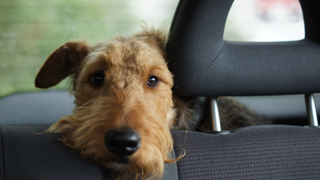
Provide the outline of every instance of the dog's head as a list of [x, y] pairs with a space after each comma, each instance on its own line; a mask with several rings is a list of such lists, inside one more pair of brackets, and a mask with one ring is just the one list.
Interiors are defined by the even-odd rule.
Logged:
[[72, 75], [71, 89], [75, 97], [75, 107], [72, 115], [63, 117], [55, 124], [48, 131], [62, 133], [62, 140], [71, 147], [80, 151], [82, 156], [105, 167], [110, 168], [120, 173], [136, 174], [145, 177], [149, 175], [159, 178], [163, 172], [163, 162], [173, 162], [168, 156], [173, 146], [170, 129], [173, 125], [174, 112], [171, 89], [173, 85], [172, 76], [167, 67], [166, 58], [164, 51], [167, 37], [165, 33], [151, 28], [134, 35], [127, 37], [118, 36], [109, 41], [90, 46], [83, 42], [68, 42], [57, 49], [49, 56], [37, 75], [35, 82], [36, 87], [43, 88], [52, 87], [68, 76]]

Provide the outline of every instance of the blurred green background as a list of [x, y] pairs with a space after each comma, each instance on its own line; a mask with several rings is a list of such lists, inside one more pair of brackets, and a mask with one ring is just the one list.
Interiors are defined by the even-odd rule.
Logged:
[[[107, 40], [112, 37], [118, 35], [126, 35], [138, 31], [143, 21], [158, 28], [162, 23], [169, 28], [178, 0], [85, 0], [0, 0], [0, 96], [2, 96], [16, 92], [37, 90], [34, 85], [34, 79], [39, 69], [49, 54], [61, 45], [67, 41], [74, 40], [86, 40], [91, 44]], [[68, 89], [67, 79], [53, 89]]]
[[[75, 40], [86, 40], [90, 44], [105, 41], [117, 35], [128, 35], [136, 32], [140, 30], [140, 26], [143, 22], [156, 27], [164, 26], [165, 28], [169, 29], [173, 17], [179, 0], [69, 0], [0, 0], [0, 97], [13, 93], [40, 90], [34, 87], [34, 80], [37, 73], [49, 54], [61, 45], [68, 41]], [[275, 35], [257, 34], [261, 29], [256, 31], [254, 26], [260, 27], [267, 30], [276, 29], [276, 33], [281, 32], [268, 22], [261, 21], [257, 15], [257, 10], [254, 5], [260, 0], [239, 0], [234, 3], [229, 14], [226, 25], [224, 35], [224, 39], [239, 41], [266, 38], [271, 37]], [[68, 89], [68, 80], [65, 80], [51, 89]], [[284, 24], [282, 20], [281, 23], [276, 23], [281, 25]]]

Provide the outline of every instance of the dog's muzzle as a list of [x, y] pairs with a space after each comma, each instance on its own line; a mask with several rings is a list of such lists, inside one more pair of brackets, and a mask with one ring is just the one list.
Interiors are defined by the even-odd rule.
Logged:
[[141, 142], [141, 138], [139, 134], [135, 130], [131, 129], [123, 129], [119, 130], [111, 130], [106, 133], [105, 138], [105, 144], [108, 150], [112, 153], [120, 157], [123, 157], [131, 155], [139, 149]]

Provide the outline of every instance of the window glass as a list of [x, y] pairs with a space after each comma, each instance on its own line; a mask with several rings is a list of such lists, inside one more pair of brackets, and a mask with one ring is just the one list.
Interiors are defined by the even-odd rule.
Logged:
[[271, 41], [286, 41], [299, 40], [304, 38], [304, 25], [302, 12], [299, 0], [235, 0], [230, 11], [228, 16], [224, 34], [224, 39], [228, 40], [237, 41], [262, 41], [266, 42]]
[[[140, 25], [143, 21], [158, 28], [162, 24], [169, 29], [178, 1], [176, 0], [89, 0], [0, 0], [0, 7], [0, 96], [16, 92], [37, 90], [34, 85], [34, 80], [37, 73], [47, 57], [51, 52], [64, 43], [71, 40], [86, 40], [91, 44], [103, 41], [117, 35], [127, 35], [140, 30]], [[67, 79], [54, 88], [57, 89], [68, 89]]]

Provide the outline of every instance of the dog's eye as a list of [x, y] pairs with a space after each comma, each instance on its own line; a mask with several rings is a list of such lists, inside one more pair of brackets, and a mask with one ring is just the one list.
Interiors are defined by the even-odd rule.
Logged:
[[158, 80], [159, 81], [157, 77], [153, 76], [149, 77], [149, 78], [147, 83], [149, 87], [154, 87], [158, 84]]
[[91, 83], [96, 86], [101, 86], [104, 82], [104, 75], [101, 73], [97, 73], [99, 74], [96, 74], [91, 77]]

